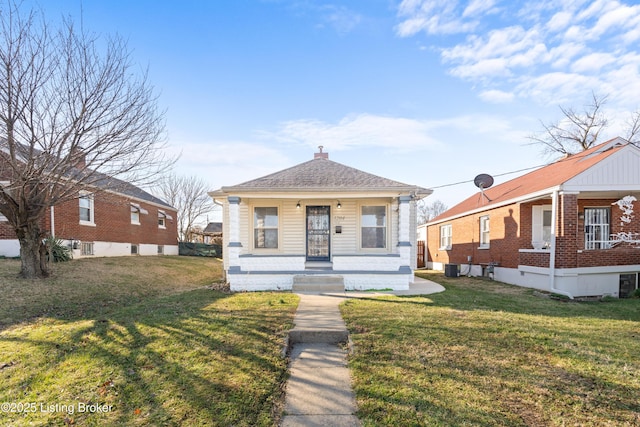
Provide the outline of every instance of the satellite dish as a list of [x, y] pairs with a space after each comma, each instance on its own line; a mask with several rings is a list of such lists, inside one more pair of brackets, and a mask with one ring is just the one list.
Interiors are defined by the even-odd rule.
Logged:
[[478, 174], [474, 179], [474, 183], [476, 186], [482, 190], [488, 188], [492, 186], [494, 182], [494, 180], [492, 176], [487, 174]]
[[494, 182], [494, 180], [492, 176], [487, 174], [478, 174], [474, 179], [474, 183], [481, 191], [483, 196], [491, 203], [491, 199], [484, 193], [484, 189], [488, 188], [492, 186]]

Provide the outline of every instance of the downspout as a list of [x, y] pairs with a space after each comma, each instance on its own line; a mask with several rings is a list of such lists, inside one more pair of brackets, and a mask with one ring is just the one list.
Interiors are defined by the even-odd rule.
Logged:
[[54, 237], [55, 237], [55, 217], [54, 208], [53, 204], [50, 208], [50, 225], [51, 236]]
[[549, 272], [550, 290], [551, 292], [566, 296], [570, 299], [574, 299], [571, 293], [555, 288], [555, 269], [556, 247], [557, 213], [558, 215], [558, 190], [554, 190], [552, 194], [552, 206], [551, 229], [552, 230], [551, 237], [551, 246], [549, 266]]

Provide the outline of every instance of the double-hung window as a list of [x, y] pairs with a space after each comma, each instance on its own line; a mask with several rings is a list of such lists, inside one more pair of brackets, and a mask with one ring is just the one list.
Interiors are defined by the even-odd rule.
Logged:
[[167, 220], [171, 220], [173, 219], [171, 215], [167, 214], [166, 211], [162, 210], [158, 210], [158, 227], [161, 229], [166, 229], [167, 224]]
[[78, 199], [79, 201], [79, 214], [80, 224], [89, 225], [94, 225], [94, 199], [92, 194], [85, 192], [81, 192]]
[[140, 208], [134, 207], [136, 206], [131, 206], [131, 223], [134, 224], [139, 225], [140, 223]]
[[447, 250], [451, 249], [452, 245], [452, 224], [440, 226], [440, 249], [444, 249]]
[[610, 249], [610, 208], [606, 207], [595, 207], [593, 208], [585, 208], [584, 212], [585, 216], [585, 249], [589, 250], [596, 249]]
[[364, 249], [384, 249], [387, 245], [387, 221], [386, 206], [361, 206], [361, 247]]
[[278, 249], [278, 230], [279, 224], [277, 207], [254, 207], [254, 248], [259, 249]]
[[481, 248], [488, 248], [490, 245], [490, 227], [489, 216], [480, 216], [480, 234], [479, 239]]
[[131, 203], [130, 206], [130, 210], [131, 224], [138, 225], [140, 225], [141, 215], [147, 215], [149, 212], [138, 204], [139, 203]]

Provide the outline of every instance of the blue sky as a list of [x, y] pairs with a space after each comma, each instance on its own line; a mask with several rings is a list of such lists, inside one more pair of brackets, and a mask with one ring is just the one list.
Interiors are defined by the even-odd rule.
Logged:
[[[133, 61], [149, 71], [149, 78], [158, 91], [160, 107], [165, 110], [170, 151], [183, 154], [176, 167], [178, 173], [201, 176], [212, 188], [237, 184], [311, 159], [319, 144], [324, 146], [332, 160], [392, 179], [429, 188], [469, 180], [481, 173], [497, 175], [547, 163], [537, 147], [529, 146], [527, 136], [542, 129], [541, 123], [561, 119], [560, 106], [582, 109], [593, 93], [609, 96], [605, 108], [611, 122], [605, 137], [619, 136], [630, 113], [640, 109], [640, 5], [633, 1], [381, 0], [304, 0], [120, 1], [60, 0], [40, 3], [50, 21], [64, 14], [79, 22], [81, 9], [84, 27], [104, 36], [117, 33], [128, 41]], [[438, 199], [450, 207], [477, 190], [471, 183], [435, 189], [430, 201]], [[497, 176], [498, 183], [516, 175]]]

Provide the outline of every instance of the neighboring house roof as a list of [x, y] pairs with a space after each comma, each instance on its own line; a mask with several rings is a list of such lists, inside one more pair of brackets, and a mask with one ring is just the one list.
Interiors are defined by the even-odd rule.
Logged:
[[308, 161], [278, 172], [233, 186], [224, 187], [209, 194], [215, 197], [231, 193], [254, 192], [285, 192], [318, 191], [324, 192], [337, 191], [387, 191], [392, 190], [400, 192], [412, 192], [419, 196], [424, 196], [431, 194], [432, 190], [395, 181], [372, 174], [330, 160], [324, 156], [317, 156], [312, 160]]
[[98, 172], [94, 172], [99, 179], [91, 184], [103, 190], [112, 191], [122, 195], [128, 196], [139, 200], [155, 204], [172, 210], [176, 210], [176, 208], [171, 206], [171, 205], [136, 186], [128, 182], [107, 176]]
[[635, 147], [622, 138], [615, 138], [583, 152], [569, 156], [499, 185], [484, 190], [484, 194], [478, 192], [431, 220], [429, 224], [435, 223], [465, 214], [472, 211], [484, 210], [506, 204], [517, 199], [556, 188], [568, 182], [573, 178], [626, 147]]
[[[65, 173], [61, 175], [72, 180], [82, 180], [90, 175], [91, 179], [87, 184], [98, 188], [101, 190], [107, 190], [143, 201], [152, 203], [173, 210], [177, 210], [166, 202], [152, 195], [146, 191], [130, 183], [87, 168], [77, 168], [73, 167]], [[18, 143], [14, 146], [18, 149], [18, 155], [27, 160], [31, 156], [29, 147], [23, 144]], [[6, 145], [7, 140], [0, 136], [0, 148], [3, 152], [8, 153], [8, 149]], [[38, 156], [48, 156], [45, 152], [36, 148], [30, 148]]]
[[223, 232], [222, 225], [224, 225], [220, 222], [210, 222], [203, 231], [203, 233], [221, 233]]

